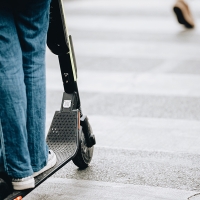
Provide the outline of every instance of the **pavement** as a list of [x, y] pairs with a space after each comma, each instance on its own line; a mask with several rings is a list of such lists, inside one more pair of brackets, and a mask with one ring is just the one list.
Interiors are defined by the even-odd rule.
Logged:
[[[65, 166], [23, 199], [32, 200], [67, 200], [92, 200], [96, 199], [121, 200], [200, 200], [200, 4], [199, 0], [189, 1], [196, 24], [196, 29], [187, 30], [177, 22], [172, 10], [173, 0], [139, 0], [65, 0], [64, 5], [69, 32], [73, 38], [78, 68], [78, 83], [83, 111], [88, 116], [97, 140], [92, 161], [89, 167], [85, 170], [80, 170], [71, 162]], [[59, 110], [63, 91], [57, 57], [47, 50], [47, 131], [55, 110]]]

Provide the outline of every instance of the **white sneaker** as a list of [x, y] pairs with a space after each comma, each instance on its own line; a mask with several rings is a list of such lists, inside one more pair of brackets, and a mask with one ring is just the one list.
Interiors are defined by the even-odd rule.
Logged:
[[34, 176], [29, 176], [25, 178], [17, 179], [13, 178], [12, 181], [13, 189], [16, 190], [23, 190], [33, 188], [35, 187], [35, 181], [33, 177]]
[[40, 170], [41, 171], [35, 172], [33, 173], [33, 177], [35, 177], [47, 170], [51, 168], [56, 164], [57, 160], [55, 153], [51, 150], [49, 150], [48, 161], [46, 166]]

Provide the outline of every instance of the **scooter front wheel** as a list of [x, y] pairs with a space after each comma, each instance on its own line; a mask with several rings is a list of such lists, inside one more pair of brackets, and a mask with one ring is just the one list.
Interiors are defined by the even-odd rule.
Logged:
[[92, 159], [93, 156], [94, 146], [90, 147], [87, 147], [85, 137], [83, 131], [81, 130], [80, 136], [80, 140], [79, 147], [78, 151], [76, 155], [72, 160], [74, 164], [78, 167], [80, 168], [78, 169], [83, 169], [87, 168]]

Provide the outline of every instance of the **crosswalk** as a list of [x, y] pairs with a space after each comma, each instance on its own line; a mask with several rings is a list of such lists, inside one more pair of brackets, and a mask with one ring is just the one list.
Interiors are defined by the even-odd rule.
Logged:
[[[195, 30], [186, 30], [177, 23], [172, 11], [173, 0], [142, 0], [138, 1], [134, 0], [65, 0], [64, 4], [69, 32], [73, 37], [78, 67], [78, 82], [82, 104], [83, 112], [88, 115], [97, 139], [93, 160], [90, 167], [84, 171], [80, 171], [71, 163], [67, 165], [27, 197], [27, 199], [36, 199], [39, 195], [40, 199], [72, 199], [84, 200], [97, 199], [163, 200], [190, 200], [197, 199], [200, 191], [200, 62], [200, 2], [196, 0], [189, 2], [194, 15], [196, 26]], [[47, 128], [48, 128], [55, 110], [59, 110], [63, 89], [56, 57], [47, 51]]]

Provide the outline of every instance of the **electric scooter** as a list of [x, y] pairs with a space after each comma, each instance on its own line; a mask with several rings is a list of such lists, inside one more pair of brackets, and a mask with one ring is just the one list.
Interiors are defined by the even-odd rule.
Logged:
[[87, 116], [83, 115], [81, 108], [80, 96], [79, 95], [77, 83], [77, 71], [76, 62], [72, 40], [72, 36], [68, 35], [63, 8], [62, 0], [52, 0], [50, 8], [50, 19], [47, 37], [47, 45], [52, 52], [58, 56], [63, 83], [64, 91], [60, 111], [55, 112], [47, 137], [47, 143], [50, 149], [54, 151], [57, 157], [57, 162], [55, 166], [41, 174], [35, 178], [35, 188], [21, 191], [16, 191], [12, 189], [12, 185], [9, 178], [6, 174], [1, 173], [0, 176], [1, 179], [0, 184], [1, 187], [0, 192], [3, 192], [5, 197], [1, 198], [7, 200], [20, 200], [33, 190], [70, 161], [72, 160], [73, 162], [78, 168], [83, 169], [87, 168], [92, 159], [94, 147], [96, 143], [95, 137], [93, 133]]

